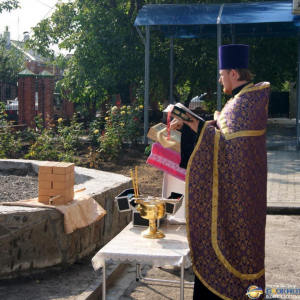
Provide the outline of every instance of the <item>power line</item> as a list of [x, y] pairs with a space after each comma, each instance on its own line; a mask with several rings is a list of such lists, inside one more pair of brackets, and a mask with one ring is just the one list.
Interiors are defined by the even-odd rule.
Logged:
[[[60, 0], [58, 0], [54, 5], [53, 7], [47, 6], [51, 8], [50, 9], [47, 13], [42, 19], [41, 21], [45, 19], [45, 17], [52, 11], [50, 10], [54, 10], [53, 9]], [[37, 1], [38, 0], [36, 0], [36, 1]]]
[[34, 0], [36, 1], [50, 8], [52, 7], [38, 0]]

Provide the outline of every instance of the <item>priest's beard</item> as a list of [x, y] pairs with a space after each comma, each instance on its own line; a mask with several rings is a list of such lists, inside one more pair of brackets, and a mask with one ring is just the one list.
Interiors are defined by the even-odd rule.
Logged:
[[227, 87], [223, 86], [223, 92], [226, 94], [232, 94], [232, 88], [231, 87]]

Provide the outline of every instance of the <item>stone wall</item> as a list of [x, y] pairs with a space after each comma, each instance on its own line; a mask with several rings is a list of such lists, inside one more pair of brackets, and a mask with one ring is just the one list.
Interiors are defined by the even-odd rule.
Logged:
[[[77, 167], [75, 167], [75, 190], [84, 187], [86, 188], [86, 194], [90, 195], [105, 209], [107, 213], [105, 217], [84, 228], [75, 230], [74, 232], [68, 235], [64, 233], [63, 220], [63, 215], [55, 209], [39, 208], [15, 206], [4, 206], [0, 205], [0, 247], [1, 251], [0, 260], [0, 277], [1, 279], [14, 277], [27, 274], [42, 269], [53, 266], [66, 266], [102, 247], [123, 229], [131, 220], [131, 212], [119, 213], [114, 201], [115, 196], [121, 193], [123, 190], [131, 187], [131, 179], [120, 175]], [[42, 163], [37, 161], [11, 160], [0, 160], [0, 170], [25, 169], [31, 172], [38, 172], [38, 165]]]

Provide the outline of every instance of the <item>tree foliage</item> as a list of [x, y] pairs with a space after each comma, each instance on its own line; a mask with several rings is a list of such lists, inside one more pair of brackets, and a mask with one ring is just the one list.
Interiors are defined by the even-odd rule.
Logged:
[[[7, 48], [7, 43], [5, 35], [0, 41], [0, 76], [7, 76], [8, 74], [12, 74], [18, 72], [23, 65], [24, 63], [24, 58], [21, 52], [18, 51], [16, 52], [12, 50]], [[19, 1], [15, 0], [8, 0], [6, 1], [2, 1], [0, 4], [0, 15], [4, 10], [9, 11], [10, 11], [19, 7]]]
[[19, 1], [17, 0], [4, 0], [6, 1], [1, 1], [0, 6], [0, 15], [4, 10], [9, 11], [19, 8]]
[[[144, 73], [144, 47], [133, 24], [137, 14], [144, 4], [197, 3], [216, 3], [211, 0], [198, 1], [176, 0], [73, 0], [73, 2], [65, 3], [58, 2], [57, 9], [50, 18], [44, 20], [35, 27], [33, 38], [29, 41], [29, 45], [40, 54], [54, 57], [53, 51], [49, 50], [51, 44], [59, 44], [60, 48], [66, 49], [73, 52], [73, 56], [66, 62], [65, 76], [61, 83], [62, 88], [69, 90], [70, 99], [74, 102], [84, 105], [95, 103], [99, 105], [108, 95], [120, 93], [123, 103], [127, 104], [129, 100], [129, 86], [143, 87]], [[212, 102], [217, 100], [213, 97], [217, 87], [217, 45], [215, 39], [176, 39], [174, 51], [174, 98], [180, 102], [189, 101], [192, 97], [204, 92], [208, 92], [208, 98]], [[261, 38], [237, 39], [235, 43], [246, 43], [250, 45], [251, 69], [256, 76], [256, 81], [265, 80], [270, 81], [275, 89], [280, 90], [285, 82], [295, 80], [297, 43], [296, 38]], [[169, 58], [170, 44], [169, 39], [164, 39], [161, 33], [151, 31], [150, 69], [150, 88], [151, 98], [162, 102], [169, 98]], [[232, 42], [223, 38], [223, 45]], [[241, 2], [229, 0], [221, 2]]]
[[24, 65], [24, 55], [19, 51], [15, 51], [15, 49], [7, 49], [6, 40], [0, 38], [0, 76], [3, 74], [14, 74], [20, 71]]
[[105, 99], [105, 95], [119, 93], [123, 94], [124, 103], [129, 99], [129, 86], [141, 79], [143, 64], [143, 48], [133, 24], [137, 11], [140, 7], [142, 1], [106, 1], [88, 0], [82, 1], [77, 0], [69, 3], [58, 3], [56, 12], [48, 19], [43, 20], [34, 30], [34, 40], [29, 43], [38, 53], [53, 57], [53, 53], [49, 48], [52, 43], [59, 43], [60, 47], [74, 52], [67, 65], [61, 86], [70, 91], [69, 96], [74, 102], [87, 104], [94, 102], [98, 104]]

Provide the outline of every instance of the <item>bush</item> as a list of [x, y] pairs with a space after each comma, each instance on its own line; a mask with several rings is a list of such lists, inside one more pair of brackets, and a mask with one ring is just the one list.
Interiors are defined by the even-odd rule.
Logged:
[[58, 130], [57, 128], [58, 135], [58, 139], [60, 139], [64, 151], [71, 151], [78, 150], [82, 145], [82, 141], [81, 143], [80, 138], [84, 133], [83, 124], [77, 122], [77, 118], [75, 114], [71, 120], [70, 126], [64, 126], [62, 118], [58, 119]]
[[135, 144], [141, 141], [140, 126], [142, 115], [143, 110], [143, 106], [142, 105], [135, 107], [127, 106], [126, 111], [127, 112], [123, 115], [124, 117], [124, 122], [126, 130], [125, 131], [124, 137], [124, 141], [134, 144]]
[[44, 129], [43, 122], [41, 115], [37, 115], [35, 118], [35, 129], [28, 127], [21, 133], [22, 139], [23, 142], [28, 143], [31, 145], [35, 143]]
[[29, 149], [29, 153], [25, 155], [25, 158], [30, 159], [43, 160], [58, 161], [59, 159], [59, 151], [57, 146], [57, 142], [54, 139], [54, 133], [52, 129], [44, 129], [41, 134], [37, 137], [36, 141], [31, 145]]
[[11, 123], [7, 121], [7, 118], [5, 110], [5, 104], [2, 102], [0, 102], [0, 158], [13, 158], [17, 157], [19, 152], [21, 149], [21, 141], [20, 134], [18, 133], [13, 132]]
[[104, 123], [102, 119], [103, 118], [97, 118], [90, 122], [88, 129], [88, 132], [90, 144], [93, 147], [99, 147], [100, 145], [100, 141], [102, 129], [104, 127]]
[[82, 145], [80, 138], [83, 134], [83, 125], [78, 123], [76, 117], [74, 116], [71, 121], [70, 126], [65, 126], [61, 117], [58, 122], [57, 134], [53, 128], [42, 128], [38, 126], [36, 131], [28, 131], [28, 135], [32, 140], [33, 142], [29, 149], [29, 153], [25, 157], [25, 158], [41, 160], [60, 161], [73, 162], [75, 161], [74, 157], [75, 151], [79, 149]]
[[151, 153], [152, 147], [154, 143], [149, 144], [151, 145], [146, 146], [145, 151], [144, 149], [144, 154], [148, 157], [149, 157]]
[[140, 131], [140, 124], [142, 115], [143, 107], [142, 105], [135, 107], [127, 106], [123, 105], [125, 106], [119, 107], [115, 106], [109, 109], [105, 118], [105, 132], [99, 139], [100, 143], [99, 154], [101, 159], [110, 160], [115, 158], [121, 148], [122, 143], [127, 142], [133, 144], [137, 143], [141, 140]]

